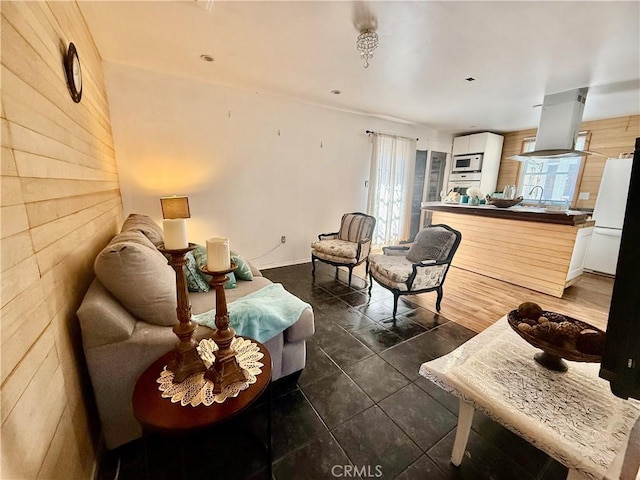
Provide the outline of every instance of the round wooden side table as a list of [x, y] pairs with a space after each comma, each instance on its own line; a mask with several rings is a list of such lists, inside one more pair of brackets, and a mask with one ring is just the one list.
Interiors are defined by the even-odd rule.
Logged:
[[[249, 339], [259, 347], [260, 352], [264, 355], [260, 362], [264, 364], [262, 371], [256, 378], [256, 383], [250, 385], [246, 390], [242, 391], [235, 397], [229, 397], [222, 403], [215, 403], [210, 406], [200, 405], [194, 407], [190, 405], [182, 406], [178, 403], [172, 403], [169, 398], [162, 398], [157, 381], [165, 366], [170, 364], [176, 352], [172, 351], [160, 357], [147, 368], [140, 377], [135, 385], [132, 399], [134, 415], [143, 428], [143, 434], [154, 433], [169, 435], [182, 435], [198, 431], [221, 424], [233, 418], [253, 405], [269, 387], [272, 374], [271, 358], [266, 346], [253, 339]], [[269, 405], [268, 432], [267, 447], [269, 458], [269, 473], [271, 469], [271, 408]]]

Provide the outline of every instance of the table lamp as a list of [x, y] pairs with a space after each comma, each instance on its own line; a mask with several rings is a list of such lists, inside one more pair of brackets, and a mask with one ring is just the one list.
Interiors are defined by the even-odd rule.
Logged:
[[188, 247], [188, 243], [186, 223], [186, 219], [190, 217], [189, 205], [187, 196], [173, 196], [160, 198], [163, 217], [163, 227], [165, 248], [171, 250], [183, 249]]

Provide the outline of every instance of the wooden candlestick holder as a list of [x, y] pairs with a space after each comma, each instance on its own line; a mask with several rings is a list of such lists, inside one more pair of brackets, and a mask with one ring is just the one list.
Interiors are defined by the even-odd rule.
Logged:
[[214, 382], [213, 393], [220, 393], [227, 386], [240, 381], [245, 381], [248, 377], [247, 372], [241, 368], [236, 358], [237, 352], [230, 347], [236, 333], [229, 325], [229, 320], [224, 285], [228, 280], [227, 274], [236, 269], [238, 265], [232, 264], [229, 268], [221, 271], [209, 271], [205, 266], [200, 269], [203, 273], [212, 277], [209, 283], [216, 291], [216, 306], [215, 321], [216, 329], [211, 337], [219, 348], [215, 353], [216, 360], [205, 373], [205, 377]]
[[168, 365], [174, 374], [174, 383], [180, 383], [190, 376], [194, 374], [206, 371], [206, 367], [197, 351], [197, 343], [193, 338], [193, 334], [197, 327], [195, 323], [191, 321], [191, 309], [186, 281], [183, 268], [186, 263], [186, 254], [195, 249], [196, 245], [190, 243], [188, 247], [183, 249], [166, 249], [163, 244], [157, 249], [162, 253], [169, 256], [169, 263], [176, 273], [177, 315], [179, 323], [172, 328], [179, 340], [176, 345], [174, 360]]

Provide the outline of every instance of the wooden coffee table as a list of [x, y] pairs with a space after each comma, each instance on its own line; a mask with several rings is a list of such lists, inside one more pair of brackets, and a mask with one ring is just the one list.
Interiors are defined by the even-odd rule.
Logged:
[[[262, 371], [256, 378], [256, 382], [234, 397], [227, 398], [223, 403], [215, 403], [210, 406], [200, 405], [194, 407], [190, 405], [183, 406], [179, 403], [172, 403], [169, 398], [162, 398], [156, 381], [159, 377], [165, 366], [169, 364], [174, 355], [173, 351], [161, 356], [146, 369], [138, 380], [135, 386], [132, 399], [134, 414], [143, 429], [144, 434], [154, 433], [168, 435], [181, 435], [193, 433], [227, 422], [256, 403], [270, 385], [272, 371], [270, 354], [265, 346], [256, 340], [249, 339], [259, 347], [260, 352], [264, 355], [260, 362], [264, 364]], [[271, 468], [271, 409], [269, 406], [268, 432], [267, 448], [269, 457], [269, 472]]]

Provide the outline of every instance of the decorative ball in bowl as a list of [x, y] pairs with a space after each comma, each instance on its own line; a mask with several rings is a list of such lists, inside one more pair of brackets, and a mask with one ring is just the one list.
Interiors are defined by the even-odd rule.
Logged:
[[605, 332], [585, 322], [557, 313], [543, 310], [536, 304], [532, 302], [525, 302], [517, 309], [509, 312], [507, 319], [510, 326], [519, 336], [532, 345], [543, 351], [534, 355], [534, 359], [543, 366], [551, 370], [563, 372], [568, 369], [568, 365], [563, 359], [580, 362], [592, 362], [599, 363], [602, 358], [606, 337]]
[[508, 208], [516, 205], [522, 202], [523, 198], [522, 196], [512, 199], [506, 199], [502, 198], [492, 197], [490, 195], [486, 195], [486, 204], [493, 205], [499, 208]]

